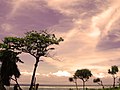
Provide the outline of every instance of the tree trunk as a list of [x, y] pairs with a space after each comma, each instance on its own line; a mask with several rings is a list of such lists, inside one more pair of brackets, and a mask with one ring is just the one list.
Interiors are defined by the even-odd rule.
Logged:
[[83, 81], [83, 90], [85, 90], [85, 81]]
[[6, 89], [2, 83], [0, 81], [0, 90], [6, 90]]
[[38, 90], [39, 84], [36, 84], [35, 86], [35, 90]]
[[18, 86], [19, 90], [23, 90], [22, 89], [19, 84], [17, 80], [17, 78], [14, 79], [16, 79], [16, 83]]
[[102, 87], [104, 90], [104, 85], [102, 83]]
[[78, 90], [77, 80], [75, 80], [76, 90]]
[[117, 78], [113, 77], [113, 88], [115, 88], [115, 79]]
[[40, 58], [36, 58], [36, 62], [34, 66], [34, 69], [32, 77], [31, 84], [29, 90], [32, 90], [33, 86], [33, 84], [35, 77], [36, 70], [38, 65], [39, 59]]
[[6, 89], [3, 84], [1, 78], [1, 74], [0, 77], [0, 90], [6, 90]]
[[102, 89], [103, 88], [104, 90], [104, 86], [101, 80]]

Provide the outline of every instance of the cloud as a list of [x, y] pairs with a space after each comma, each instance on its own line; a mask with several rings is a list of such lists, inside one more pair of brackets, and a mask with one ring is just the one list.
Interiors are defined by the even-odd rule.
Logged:
[[100, 50], [112, 50], [119, 49], [120, 47], [120, 38], [119, 40], [120, 36], [119, 34], [120, 30], [114, 30], [110, 32], [109, 33], [107, 36], [102, 38], [99, 42], [97, 46], [97, 49]]
[[103, 73], [98, 73], [93, 75], [97, 78], [103, 78], [109, 76]]
[[70, 77], [72, 75], [68, 72], [66, 71], [62, 71], [60, 70], [58, 71], [53, 73], [51, 72], [48, 74], [42, 74], [43, 76], [47, 76], [47, 77], [51, 76], [64, 77]]
[[[46, 0], [47, 3], [49, 7], [55, 10], [57, 10], [61, 13], [63, 14], [71, 17], [71, 16], [75, 18], [74, 16], [77, 16], [78, 17], [86, 13], [87, 13], [86, 17], [87, 16], [96, 12], [101, 11], [101, 8], [99, 6], [103, 7], [104, 8], [107, 3], [107, 0], [103, 2], [104, 1], [93, 0], [95, 1], [91, 0], [83, 0], [85, 1], [81, 0], [69, 0], [69, 2], [65, 0], [59, 0], [61, 1], [57, 0], [51, 0], [51, 2], [50, 2]], [[64, 4], [65, 3], [67, 4]]]
[[[112, 57], [109, 61], [109, 59], [105, 61], [102, 61], [98, 63], [93, 63], [92, 65], [100, 66], [101, 67], [106, 67], [104, 66], [109, 67], [115, 65], [120, 66], [119, 62], [120, 58], [113, 58], [112, 60]], [[107, 66], [106, 64], [107, 62]]]
[[5, 21], [6, 16], [10, 13], [11, 9], [12, 9], [10, 4], [8, 3], [10, 2], [6, 2], [9, 0], [0, 0], [0, 11], [3, 13], [0, 13], [0, 18], [4, 18]]
[[[74, 9], [71, 8], [71, 6], [73, 6], [78, 3], [76, 2], [79, 0], [69, 0], [69, 2], [65, 0], [51, 0], [51, 2], [50, 2], [47, 0], [45, 0], [50, 8], [55, 9], [53, 10], [57, 10], [61, 13], [66, 15], [70, 15], [74, 13], [75, 13]], [[65, 3], [66, 3], [66, 4], [65, 5]]]
[[70, 77], [71, 75], [69, 72], [65, 71], [58, 71], [58, 72], [51, 74], [53, 75], [61, 77], [61, 76]]
[[9, 19], [19, 15], [24, 15], [20, 12], [22, 11], [22, 13], [25, 9], [29, 10], [31, 8], [35, 10], [37, 9], [42, 10], [41, 7], [42, 9], [41, 4], [43, 7], [44, 2], [43, 1], [35, 0], [16, 0], [18, 1], [14, 0], [9, 1], [10, 5], [11, 3], [12, 9], [10, 13], [9, 12], [8, 19]]
[[[107, 35], [108, 31], [110, 31], [111, 30], [111, 27], [113, 24], [120, 16], [118, 12], [119, 12], [119, 7], [115, 5], [115, 6], [108, 8], [109, 9], [101, 13], [100, 15], [93, 17], [93, 25], [95, 29], [97, 28], [100, 29], [101, 33], [104, 38], [104, 35]], [[100, 20], [104, 20], [104, 22]], [[104, 19], [105, 19], [105, 20]], [[95, 27], [96, 27], [96, 28]]]
[[5, 23], [1, 25], [2, 30], [6, 31], [4, 32], [9, 32], [14, 28], [9, 24]]
[[[12, 27], [11, 30], [13, 31], [11, 31], [13, 35], [17, 35], [22, 36], [23, 34], [24, 33], [31, 30], [37, 30], [39, 31], [41, 29], [47, 29], [52, 26], [59, 23], [59, 19], [60, 20], [65, 17], [64, 16], [55, 11], [50, 9], [51, 8], [46, 7], [46, 4], [44, 0], [43, 1], [41, 0], [13, 0], [5, 1], [1, 0], [1, 2], [4, 2], [0, 4], [2, 5], [0, 5], [2, 9], [0, 9], [0, 12], [1, 10], [2, 14], [0, 14], [0, 27], [1, 31], [3, 31], [5, 32], [4, 36], [9, 36], [9, 33], [11, 32], [7, 33], [6, 33], [7, 32], [3, 30], [5, 30], [8, 29], [9, 26], [9, 31], [11, 26]], [[5, 9], [4, 11], [2, 10]], [[3, 14], [5, 15], [2, 15]]]
[[[102, 12], [103, 13], [96, 15], [98, 16], [95, 16], [92, 18], [93, 22], [93, 29], [99, 31], [101, 36], [99, 39], [97, 47], [99, 50], [106, 50], [118, 48], [120, 47], [119, 43], [120, 45], [118, 38], [119, 38], [119, 34], [116, 33], [119, 33], [120, 30], [117, 28], [119, 27], [117, 23], [120, 18], [120, 13], [119, 15], [120, 7], [118, 3], [120, 2], [117, 0], [113, 2], [112, 1], [111, 7], [110, 7], [106, 10]], [[115, 26], [117, 25], [118, 27]]]
[[[26, 76], [30, 76], [34, 73], [33, 72], [21, 71], [21, 74]], [[38, 73], [36, 73], [36, 75], [41, 75]]]

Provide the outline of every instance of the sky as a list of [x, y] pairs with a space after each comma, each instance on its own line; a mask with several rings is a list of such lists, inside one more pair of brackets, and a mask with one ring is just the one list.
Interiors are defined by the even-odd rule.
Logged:
[[[0, 0], [0, 41], [7, 36], [22, 37], [25, 33], [29, 31], [34, 30], [38, 31], [47, 29], [48, 32], [53, 33], [58, 37], [63, 37], [64, 41], [58, 46], [53, 46], [57, 49], [51, 53], [53, 58], [47, 58], [43, 57], [40, 59], [45, 61], [44, 62], [40, 62], [36, 73], [37, 83], [42, 84], [73, 84], [68, 81], [68, 78], [74, 74], [77, 69], [82, 69], [86, 68], [92, 71], [93, 76], [88, 82], [88, 84], [92, 84], [93, 78], [100, 77], [106, 85], [107, 83], [112, 84], [112, 76], [107, 73], [109, 68], [114, 65], [120, 66], [119, 62], [120, 58], [120, 4], [120, 0], [65, 0]], [[33, 69], [35, 61], [35, 58], [27, 54], [24, 53], [20, 55], [20, 59], [24, 61], [24, 64], [18, 63], [19, 68], [21, 73], [21, 77], [19, 78], [19, 82], [25, 84], [30, 82]], [[120, 76], [120, 72], [116, 75]], [[81, 85], [81, 81], [80, 82]]]

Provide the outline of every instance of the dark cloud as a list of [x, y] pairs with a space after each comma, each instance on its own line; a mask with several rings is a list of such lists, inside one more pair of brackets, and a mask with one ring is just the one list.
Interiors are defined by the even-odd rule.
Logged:
[[107, 1], [109, 0], [81, 0], [83, 1], [79, 1], [79, 3], [72, 8], [74, 8], [78, 11], [76, 12], [79, 12], [79, 14], [86, 13], [80, 17], [83, 18], [85, 18], [83, 19], [88, 18], [89, 18], [93, 16], [94, 15], [98, 14], [99, 13], [107, 8], [108, 8], [110, 2]]
[[[12, 9], [11, 5], [6, 1], [8, 0], [0, 0], [0, 33], [4, 33], [3, 29], [2, 29], [1, 25], [6, 22], [7, 15], [9, 14]], [[1, 35], [0, 35], [1, 38], [3, 36]]]
[[10, 4], [6, 1], [8, 0], [0, 0], [0, 17], [4, 18], [8, 15], [12, 8]]
[[108, 35], [102, 38], [98, 44], [97, 47], [98, 50], [108, 50], [120, 48], [120, 30], [119, 29], [117, 30], [112, 30], [112, 31], [108, 33]]
[[32, 29], [30, 30], [35, 29], [44, 29], [49, 28], [49, 27], [54, 25], [58, 23], [59, 23], [59, 21], [62, 17], [62, 16], [51, 10], [47, 9], [46, 10], [45, 12], [41, 12], [38, 10], [33, 10], [35, 11], [31, 10], [25, 10], [20, 13], [24, 13], [25, 14], [14, 17], [13, 18], [8, 20], [7, 22], [11, 23], [12, 25], [16, 27], [16, 30], [23, 30], [21, 31]]
[[[30, 6], [32, 3], [27, 5], [27, 2], [24, 6], [24, 4], [19, 7], [16, 11], [12, 12], [15, 7], [11, 6], [13, 4], [3, 1], [5, 0], [0, 0], [0, 13], [1, 11], [0, 16], [0, 32], [2, 32], [3, 34], [2, 33], [1, 37], [8, 35], [6, 36], [10, 35], [6, 33], [6, 34], [3, 32], [7, 32], [2, 28], [2, 25], [7, 23], [8, 24], [12, 26], [13, 27], [11, 31], [11, 33], [19, 35], [24, 34], [22, 33], [30, 30], [35, 30], [46, 29], [57, 24], [59, 24], [59, 21], [65, 18], [62, 14], [58, 13], [58, 11], [53, 10], [45, 6], [45, 3], [41, 3], [40, 0], [38, 3], [38, 1], [36, 2], [32, 1], [34, 4], [33, 4], [33, 6]], [[36, 6], [34, 6], [34, 5], [35, 4]]]

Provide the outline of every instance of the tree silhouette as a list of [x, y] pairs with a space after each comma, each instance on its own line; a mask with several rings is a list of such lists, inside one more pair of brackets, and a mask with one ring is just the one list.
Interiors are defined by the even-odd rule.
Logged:
[[112, 68], [110, 69], [108, 69], [108, 73], [112, 75], [113, 79], [113, 88], [115, 88], [115, 81], [117, 77], [118, 76], [115, 76], [119, 70], [118, 68], [119, 67], [115, 65], [110, 67]]
[[74, 74], [74, 76], [69, 78], [70, 83], [71, 82], [74, 82], [76, 86], [76, 90], [78, 90], [77, 79], [77, 78]]
[[99, 84], [97, 85], [101, 85], [103, 88], [104, 90], [104, 86], [101, 79], [100, 81], [100, 78], [97, 78], [92, 80], [94, 81], [92, 82]]
[[25, 35], [26, 36], [22, 38], [14, 37], [6, 37], [4, 40], [4, 41], [8, 46], [9, 44], [9, 48], [12, 48], [18, 50], [22, 52], [28, 53], [34, 57], [36, 61], [35, 64], [32, 77], [31, 82], [31, 84], [29, 90], [32, 90], [33, 84], [35, 77], [36, 70], [41, 57], [44, 56], [44, 57], [48, 57], [49, 55], [49, 51], [56, 49], [50, 46], [53, 45], [59, 45], [59, 41], [60, 42], [64, 40], [60, 37], [61, 38], [56, 38], [55, 34], [48, 34], [47, 31], [43, 30], [45, 31], [41, 31], [39, 34], [37, 31], [31, 31], [26, 33]]
[[88, 80], [92, 75], [91, 71], [88, 69], [80, 69], [82, 70], [78, 70], [75, 72], [75, 76], [83, 81], [83, 89], [85, 89], [85, 82], [89, 81]]
[[16, 63], [19, 61], [20, 63], [21, 61], [17, 55], [19, 54], [19, 53], [9, 50], [1, 50], [0, 53], [0, 62], [2, 62], [0, 73], [2, 74], [0, 74], [1, 78], [1, 81], [3, 85], [9, 86], [10, 85], [10, 81], [13, 76], [15, 77], [15, 79], [19, 78], [20, 76], [20, 72], [18, 68]]

